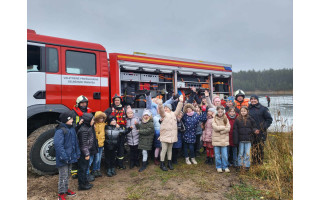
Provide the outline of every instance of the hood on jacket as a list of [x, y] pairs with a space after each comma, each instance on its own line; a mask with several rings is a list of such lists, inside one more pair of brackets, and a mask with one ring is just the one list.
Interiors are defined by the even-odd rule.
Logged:
[[89, 127], [90, 125], [90, 123], [93, 117], [94, 117], [93, 114], [89, 113], [84, 113], [82, 117], [83, 121], [84, 119], [84, 124], [88, 125]]
[[102, 117], [104, 122], [105, 122], [107, 117], [105, 113], [101, 111], [97, 111], [94, 116], [94, 120], [97, 124], [99, 122], [99, 118], [101, 118]]
[[184, 106], [183, 111], [183, 113], [187, 113], [187, 108], [191, 108], [193, 112], [194, 110], [195, 112], [195, 109], [193, 105], [189, 103], [188, 103]]

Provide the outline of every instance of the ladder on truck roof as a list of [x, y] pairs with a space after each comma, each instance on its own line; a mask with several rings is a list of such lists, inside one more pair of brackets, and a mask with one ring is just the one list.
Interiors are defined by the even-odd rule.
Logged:
[[227, 64], [211, 62], [207, 61], [195, 60], [183, 58], [174, 57], [158, 55], [154, 54], [150, 54], [139, 52], [133, 52], [133, 55], [140, 55], [149, 57], [158, 58], [174, 60], [189, 62], [191, 62], [203, 64], [215, 65], [224, 66], [232, 68], [232, 65], [231, 64]]

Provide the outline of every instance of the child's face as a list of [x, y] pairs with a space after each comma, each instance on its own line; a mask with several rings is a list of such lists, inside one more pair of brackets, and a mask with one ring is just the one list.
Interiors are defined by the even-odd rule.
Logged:
[[127, 116], [128, 118], [132, 118], [133, 116], [133, 112], [127, 112]]
[[187, 108], [187, 113], [191, 113], [193, 110], [191, 108]]
[[218, 99], [214, 101], [214, 105], [216, 106], [220, 106], [221, 104], [221, 100]]
[[181, 120], [180, 119], [182, 118], [183, 114], [181, 113], [179, 113], [177, 117], [177, 119]]
[[168, 113], [172, 112], [171, 111], [168, 107], [164, 107], [164, 111]]
[[150, 116], [148, 115], [144, 115], [143, 118], [144, 120], [148, 121], [150, 118]]
[[200, 112], [200, 110], [199, 106], [196, 106], [195, 108], [196, 112]]
[[227, 101], [226, 104], [228, 107], [234, 106], [233, 105], [232, 101]]
[[72, 125], [73, 121], [73, 118], [72, 118], [65, 123], [68, 125]]
[[208, 111], [207, 114], [209, 116], [213, 116], [215, 114], [211, 111]]
[[248, 113], [246, 109], [242, 108], [240, 112], [242, 116], [246, 116]]
[[114, 120], [110, 122], [110, 126], [111, 125], [115, 126], [116, 124], [116, 120]]
[[236, 114], [234, 110], [233, 109], [229, 111], [229, 115], [232, 116], [234, 116]]
[[224, 115], [224, 111], [221, 109], [220, 108], [217, 112], [218, 116], [221, 117]]
[[101, 116], [98, 120], [99, 123], [103, 123], [104, 122], [104, 118], [102, 117]]

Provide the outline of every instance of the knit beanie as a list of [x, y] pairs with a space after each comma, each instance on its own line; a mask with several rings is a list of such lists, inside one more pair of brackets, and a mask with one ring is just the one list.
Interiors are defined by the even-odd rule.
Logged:
[[232, 101], [232, 103], [234, 103], [234, 99], [235, 100], [233, 96], [229, 96], [227, 99], [227, 101]]
[[208, 111], [210, 111], [214, 113], [216, 112], [216, 109], [214, 108], [209, 108]]
[[170, 104], [165, 104], [164, 107], [168, 107], [171, 111], [172, 109], [172, 105]]
[[151, 116], [152, 115], [150, 111], [151, 110], [146, 109], [143, 111], [143, 115], [142, 116], [146, 115]]
[[258, 96], [254, 94], [255, 95], [251, 95], [250, 100], [253, 98], [257, 99], [259, 103], [259, 97]]
[[62, 113], [59, 115], [59, 119], [62, 123], [66, 123], [67, 122], [71, 119], [72, 119], [73, 113], [71, 111], [67, 111], [67, 112]]
[[92, 118], [94, 117], [92, 113], [84, 113], [82, 117], [84, 124], [89, 125], [90, 125]]

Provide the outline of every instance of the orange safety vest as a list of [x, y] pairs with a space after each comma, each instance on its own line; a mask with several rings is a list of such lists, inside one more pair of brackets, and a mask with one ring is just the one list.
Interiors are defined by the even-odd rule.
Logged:
[[242, 106], [247, 106], [248, 108], [249, 104], [249, 99], [244, 99], [242, 103], [241, 101], [241, 103], [236, 100], [235, 99], [236, 107], [239, 109], [239, 111]]

